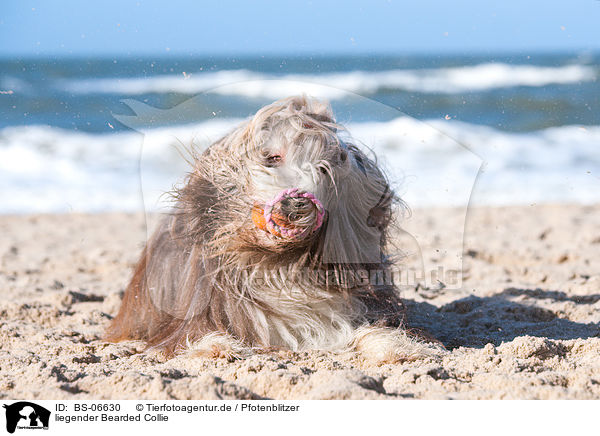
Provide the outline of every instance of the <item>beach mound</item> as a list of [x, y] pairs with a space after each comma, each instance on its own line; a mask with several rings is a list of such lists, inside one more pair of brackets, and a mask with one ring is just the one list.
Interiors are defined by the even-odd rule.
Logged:
[[[322, 352], [267, 352], [236, 360], [180, 356], [168, 361], [158, 353], [144, 352], [143, 342], [106, 343], [100, 340], [106, 327], [116, 313], [131, 270], [146, 239], [144, 216], [127, 214], [3, 216], [0, 221], [0, 397], [26, 399], [392, 399], [416, 398], [433, 399], [600, 399], [600, 206], [568, 206], [478, 208], [469, 211], [464, 238], [464, 281], [461, 290], [449, 289], [441, 280], [437, 286], [405, 286], [402, 291], [407, 307], [407, 320], [411, 328], [426, 332], [443, 343], [447, 349], [415, 361], [373, 367], [353, 356]], [[412, 227], [433, 236], [437, 244], [419, 247], [426, 262], [443, 266], [451, 252], [439, 248], [451, 246], [458, 227], [464, 226], [459, 209], [426, 209], [413, 211]]]

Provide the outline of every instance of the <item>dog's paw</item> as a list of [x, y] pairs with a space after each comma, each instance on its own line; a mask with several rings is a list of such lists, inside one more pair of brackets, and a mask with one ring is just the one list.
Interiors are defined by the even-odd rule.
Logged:
[[186, 340], [186, 348], [183, 354], [192, 357], [201, 357], [215, 359], [225, 359], [229, 362], [246, 357], [251, 354], [251, 350], [241, 342], [224, 333], [214, 332], [203, 336], [200, 340], [192, 341]]
[[440, 344], [428, 343], [408, 334], [405, 330], [385, 327], [361, 326], [355, 332], [354, 337], [351, 345], [352, 349], [365, 364], [372, 365], [379, 365], [387, 363], [398, 363], [414, 361], [443, 355], [447, 352]]

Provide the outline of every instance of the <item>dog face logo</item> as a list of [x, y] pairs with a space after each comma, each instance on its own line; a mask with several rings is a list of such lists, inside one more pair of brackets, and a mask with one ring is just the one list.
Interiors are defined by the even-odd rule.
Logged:
[[6, 429], [10, 434], [14, 433], [17, 428], [22, 429], [48, 429], [50, 416], [51, 412], [43, 407], [31, 402], [22, 401], [8, 405], [4, 405], [6, 417]]

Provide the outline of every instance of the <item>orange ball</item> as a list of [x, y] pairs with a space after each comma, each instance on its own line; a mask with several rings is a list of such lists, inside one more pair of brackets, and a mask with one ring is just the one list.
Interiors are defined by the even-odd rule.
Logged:
[[264, 217], [264, 209], [258, 205], [254, 205], [252, 209], [252, 219], [254, 223], [258, 228], [267, 232], [266, 221]]
[[[271, 231], [267, 228], [267, 224], [264, 215], [264, 208], [257, 204], [255, 204], [252, 209], [252, 219], [255, 225], [260, 229], [271, 233], [276, 236], [281, 236], [280, 233], [275, 231], [276, 230]], [[273, 221], [277, 226], [285, 228], [294, 228], [295, 226], [289, 222], [289, 220], [283, 215], [274, 211], [270, 214]]]

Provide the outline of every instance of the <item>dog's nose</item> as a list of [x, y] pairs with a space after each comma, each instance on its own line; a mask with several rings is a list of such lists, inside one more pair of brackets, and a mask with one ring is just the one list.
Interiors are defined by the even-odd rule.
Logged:
[[260, 228], [276, 236], [291, 240], [299, 240], [304, 238], [319, 229], [322, 225], [325, 212], [321, 203], [312, 193], [301, 191], [296, 188], [292, 188], [281, 191], [272, 201], [266, 203], [264, 208], [254, 205], [252, 218], [255, 224]]
[[312, 201], [306, 198], [298, 197], [292, 198], [288, 197], [283, 199], [279, 202], [278, 207], [282, 215], [284, 215], [291, 222], [296, 221], [304, 216], [311, 211], [314, 206], [313, 205]]

